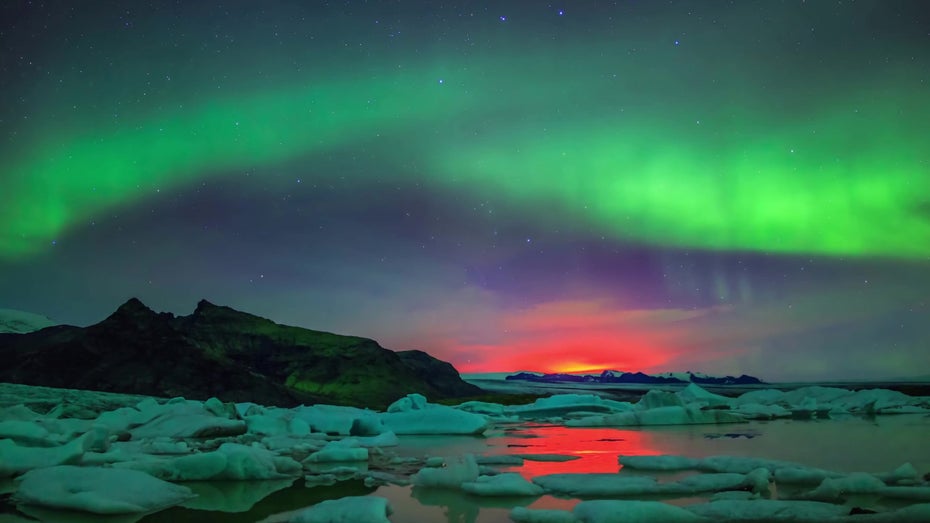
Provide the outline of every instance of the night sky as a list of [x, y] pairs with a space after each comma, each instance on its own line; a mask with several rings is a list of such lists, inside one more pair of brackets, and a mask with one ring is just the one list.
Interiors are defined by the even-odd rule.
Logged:
[[36, 312], [70, 324], [94, 324], [133, 295], [157, 310], [188, 315], [201, 297], [292, 325], [370, 337], [393, 349], [423, 348], [465, 372], [621, 370], [747, 373], [775, 381], [926, 375], [930, 341], [930, 14], [924, 0], [822, 1], [411, 2], [11, 1], [0, 3], [0, 306]]

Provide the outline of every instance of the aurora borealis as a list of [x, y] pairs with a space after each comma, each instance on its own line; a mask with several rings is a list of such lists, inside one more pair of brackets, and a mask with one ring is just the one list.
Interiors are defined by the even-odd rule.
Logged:
[[0, 8], [0, 129], [0, 306], [35, 311], [76, 325], [97, 321], [131, 295], [161, 310], [186, 313], [203, 297], [285, 323], [375, 338], [390, 349], [422, 348], [468, 372], [524, 370], [690, 370], [793, 380], [920, 375], [930, 344], [930, 19], [921, 1], [756, 1], [745, 2], [461, 3], [400, 2], [346, 3], [149, 2], [133, 3], [6, 2]]

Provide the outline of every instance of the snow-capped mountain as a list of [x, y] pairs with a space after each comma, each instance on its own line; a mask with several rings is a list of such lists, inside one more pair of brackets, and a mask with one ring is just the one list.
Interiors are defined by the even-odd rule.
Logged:
[[701, 373], [685, 372], [669, 372], [652, 375], [645, 374], [641, 372], [627, 372], [612, 370], [606, 370], [598, 375], [561, 374], [541, 374], [529, 372], [521, 372], [506, 377], [507, 380], [518, 380], [544, 382], [610, 383], [628, 383], [651, 384], [676, 383], [692, 383], [708, 385], [738, 385], [758, 384], [765, 383], [753, 376], [743, 375], [736, 377], [731, 376], [717, 377]]
[[0, 309], [0, 333], [12, 333], [21, 334], [35, 331], [49, 326], [58, 325], [56, 322], [44, 316], [32, 313], [10, 309]]

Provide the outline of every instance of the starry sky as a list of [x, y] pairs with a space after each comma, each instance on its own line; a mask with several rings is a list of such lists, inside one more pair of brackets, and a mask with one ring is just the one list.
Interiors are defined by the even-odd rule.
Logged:
[[375, 338], [389, 349], [425, 349], [465, 372], [624, 370], [747, 373], [778, 382], [925, 375], [930, 335], [930, 15], [922, 0], [817, 0], [529, 2], [48, 1], [11, 0], [0, 6], [0, 306], [41, 313], [69, 324], [94, 324], [132, 295], [158, 310], [187, 315], [201, 297], [292, 325]]

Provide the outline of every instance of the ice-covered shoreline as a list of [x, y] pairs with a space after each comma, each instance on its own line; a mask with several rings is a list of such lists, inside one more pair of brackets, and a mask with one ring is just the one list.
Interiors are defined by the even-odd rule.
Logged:
[[[729, 456], [698, 459], [693, 456], [621, 456], [615, 474], [551, 474], [528, 478], [500, 469], [526, 459], [560, 459], [559, 455], [539, 456], [517, 452], [503, 456], [399, 456], [390, 450], [408, 435], [479, 435], [494, 426], [534, 421], [574, 427], [646, 427], [672, 424], [739, 423], [752, 419], [799, 418], [829, 419], [839, 417], [901, 414], [928, 416], [930, 397], [915, 397], [888, 390], [852, 391], [821, 386], [788, 391], [758, 390], [730, 399], [691, 385], [677, 392], [653, 390], [634, 403], [606, 399], [590, 394], [569, 394], [542, 398], [530, 404], [509, 406], [472, 401], [453, 407], [430, 404], [419, 394], [401, 398], [384, 412], [319, 404], [288, 409], [177, 398], [170, 400], [9, 385], [0, 385], [0, 477], [17, 477], [12, 499], [22, 507], [34, 505], [105, 514], [121, 513], [143, 515], [195, 499], [185, 481], [252, 480], [304, 481], [308, 488], [353, 479], [371, 486], [390, 484], [459, 491], [470, 496], [534, 497], [547, 494], [585, 499], [571, 511], [541, 512], [516, 507], [510, 517], [516, 521], [607, 521], [617, 509], [641, 515], [641, 521], [669, 521], [670, 516], [685, 521], [721, 520], [744, 521], [779, 520], [777, 513], [818, 520], [827, 517], [840, 521], [921, 521], [930, 517], [930, 485], [920, 471], [905, 463], [894, 470], [850, 473], [825, 470], [799, 463]], [[338, 504], [335, 500], [286, 515], [285, 521], [338, 521], [350, 509], [354, 521], [389, 521], [390, 503], [371, 501]], [[897, 508], [869, 516], [850, 516], [842, 501], [851, 495], [895, 500]], [[697, 493], [712, 496], [709, 502], [674, 510], [652, 501], [637, 504], [628, 497], [683, 496]], [[667, 481], [630, 470], [697, 470], [690, 478]], [[795, 490], [789, 500], [772, 494], [775, 487], [789, 485]]]

